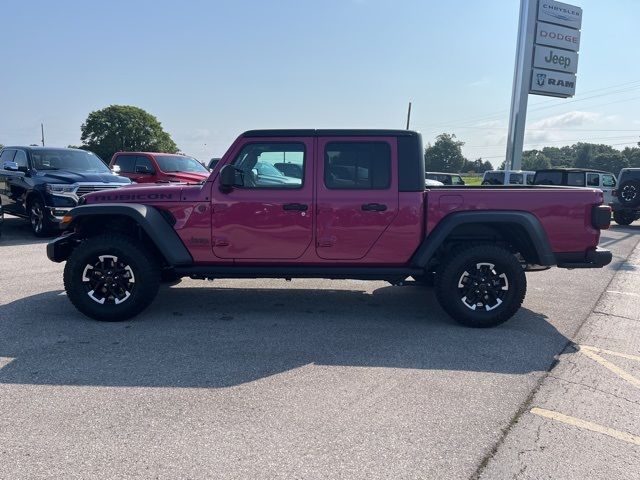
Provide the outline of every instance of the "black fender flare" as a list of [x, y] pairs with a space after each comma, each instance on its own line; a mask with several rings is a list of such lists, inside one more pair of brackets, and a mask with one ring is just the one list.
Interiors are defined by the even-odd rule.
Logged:
[[557, 262], [546, 233], [542, 225], [536, 216], [529, 212], [517, 211], [469, 211], [449, 214], [439, 222], [432, 232], [427, 235], [412, 257], [411, 262], [412, 267], [425, 268], [438, 249], [456, 227], [467, 224], [483, 224], [489, 226], [501, 226], [516, 225], [522, 228], [529, 237], [538, 258], [537, 264], [545, 266], [555, 266]]
[[193, 258], [176, 232], [165, 217], [154, 207], [141, 204], [125, 203], [106, 203], [104, 204], [83, 205], [74, 208], [65, 215], [71, 217], [70, 221], [64, 221], [64, 228], [68, 229], [78, 224], [82, 218], [101, 216], [123, 216], [131, 218], [148, 236], [171, 266], [181, 266], [193, 264]]

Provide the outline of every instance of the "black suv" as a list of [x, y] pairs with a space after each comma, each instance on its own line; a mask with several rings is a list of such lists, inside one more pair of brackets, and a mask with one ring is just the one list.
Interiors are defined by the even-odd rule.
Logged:
[[640, 168], [625, 168], [620, 171], [618, 187], [615, 193], [615, 198], [612, 205], [614, 221], [621, 225], [629, 225], [634, 221], [640, 219]]
[[32, 147], [4, 147], [0, 152], [0, 212], [30, 219], [33, 233], [37, 236], [45, 236], [53, 233], [58, 222], [65, 213], [78, 204], [79, 197], [89, 192], [120, 187], [132, 183], [129, 179], [113, 174], [106, 164], [95, 154], [83, 150], [67, 148]]

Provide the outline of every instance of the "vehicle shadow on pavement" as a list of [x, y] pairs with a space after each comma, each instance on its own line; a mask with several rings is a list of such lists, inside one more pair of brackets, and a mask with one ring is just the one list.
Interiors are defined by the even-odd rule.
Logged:
[[5, 215], [0, 236], [0, 248], [6, 246], [13, 246], [37, 244], [39, 243], [43, 244], [47, 243], [56, 236], [53, 235], [49, 238], [41, 238], [35, 237], [31, 230], [31, 228], [28, 220], [16, 217]]
[[521, 374], [547, 370], [568, 341], [541, 315], [524, 308], [506, 324], [492, 329], [472, 329], [459, 326], [441, 311], [431, 290], [416, 286], [382, 286], [371, 293], [360, 290], [316, 290], [300, 288], [243, 288], [163, 287], [154, 305], [134, 320], [117, 323], [103, 323], [87, 319], [76, 311], [61, 291], [50, 291], [0, 306], [0, 357], [5, 357], [0, 369], [0, 383], [27, 384], [209, 388], [234, 386], [285, 372], [308, 364], [464, 371]]

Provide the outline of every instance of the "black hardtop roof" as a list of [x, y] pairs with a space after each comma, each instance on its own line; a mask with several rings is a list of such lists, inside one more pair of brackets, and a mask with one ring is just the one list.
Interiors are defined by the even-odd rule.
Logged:
[[595, 169], [583, 168], [563, 167], [559, 167], [555, 168], [541, 169], [537, 170], [536, 173], [543, 172], [575, 172], [582, 173], [580, 172], [589, 173], [604, 173], [608, 174], [612, 172], [610, 172]]
[[307, 137], [330, 136], [377, 136], [381, 137], [386, 136], [388, 137], [393, 136], [419, 136], [418, 132], [409, 130], [379, 129], [268, 129], [264, 130], [252, 130], [246, 131], [240, 136], [245, 137]]

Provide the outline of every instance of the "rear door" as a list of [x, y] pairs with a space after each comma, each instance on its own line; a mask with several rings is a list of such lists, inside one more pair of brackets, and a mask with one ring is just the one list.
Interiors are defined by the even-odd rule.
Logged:
[[320, 258], [332, 260], [356, 260], [363, 259], [383, 233], [389, 226], [398, 212], [397, 141], [395, 137], [319, 137], [317, 144], [317, 168], [316, 181], [317, 203], [316, 238], [316, 252]]
[[[212, 191], [213, 208], [212, 221], [212, 234], [213, 252], [219, 258], [239, 260], [296, 260], [312, 245], [313, 230], [313, 137], [295, 137], [278, 139], [248, 138], [237, 145], [231, 155], [231, 163], [238, 169], [236, 187], [229, 193], [222, 193], [219, 188], [220, 176], [216, 178]], [[303, 173], [302, 178], [288, 177], [272, 165], [285, 162], [298, 165]]]

